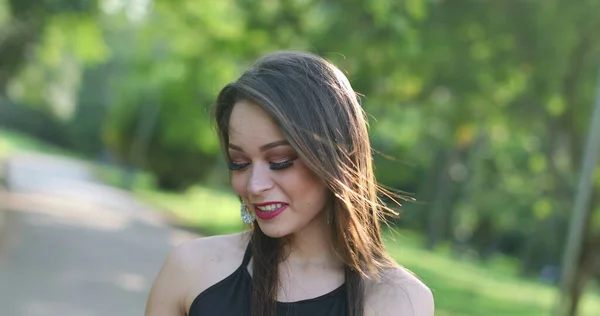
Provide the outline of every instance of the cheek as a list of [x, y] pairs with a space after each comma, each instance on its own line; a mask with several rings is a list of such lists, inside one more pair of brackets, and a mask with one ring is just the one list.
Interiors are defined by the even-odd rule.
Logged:
[[309, 169], [303, 166], [299, 171], [285, 180], [286, 186], [290, 192], [290, 195], [294, 195], [297, 197], [302, 197], [306, 207], [320, 207], [327, 194], [327, 189], [321, 179]]
[[246, 188], [244, 176], [238, 173], [233, 173], [231, 177], [231, 184], [232, 188], [236, 194], [242, 196], [246, 196]]

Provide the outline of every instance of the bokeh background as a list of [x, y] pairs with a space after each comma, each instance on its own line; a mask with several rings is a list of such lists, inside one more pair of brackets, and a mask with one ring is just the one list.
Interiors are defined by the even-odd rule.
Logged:
[[[280, 49], [306, 50], [328, 58], [347, 74], [369, 116], [377, 178], [383, 185], [407, 192], [417, 201], [404, 204], [385, 236], [388, 248], [398, 261], [419, 275], [434, 290], [438, 315], [555, 315], [589, 315], [600, 315], [600, 169], [597, 158], [585, 161], [586, 142], [598, 144], [592, 121], [600, 64], [600, 2], [595, 0], [395, 0], [277, 0], [260, 1], [238, 0], [0, 0], [0, 158], [3, 162], [0, 207], [0, 315], [141, 315], [150, 284], [170, 248], [187, 238], [240, 231], [239, 204], [229, 188], [227, 172], [209, 116], [210, 106], [222, 86], [233, 80], [259, 56]], [[577, 237], [571, 286], [559, 287], [569, 232]], [[579, 209], [582, 225], [569, 229], [580, 190], [591, 192]]]

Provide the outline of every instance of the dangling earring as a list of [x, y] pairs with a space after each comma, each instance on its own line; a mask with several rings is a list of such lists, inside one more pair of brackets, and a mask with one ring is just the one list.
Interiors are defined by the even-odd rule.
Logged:
[[245, 201], [242, 201], [241, 206], [241, 217], [242, 219], [245, 224], [250, 224], [255, 220], [255, 216], [248, 211], [247, 205]]

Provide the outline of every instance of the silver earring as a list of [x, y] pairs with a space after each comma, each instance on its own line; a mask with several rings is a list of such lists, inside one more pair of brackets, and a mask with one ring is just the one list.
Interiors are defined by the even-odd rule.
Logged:
[[250, 224], [255, 221], [255, 216], [248, 211], [247, 205], [245, 201], [242, 201], [241, 208], [241, 217], [242, 219], [245, 224]]

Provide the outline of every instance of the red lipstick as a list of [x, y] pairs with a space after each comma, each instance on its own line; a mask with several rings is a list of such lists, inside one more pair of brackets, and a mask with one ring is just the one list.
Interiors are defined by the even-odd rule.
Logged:
[[[281, 202], [268, 202], [264, 203], [254, 203], [254, 210], [257, 217], [263, 220], [267, 220], [275, 218], [277, 216], [287, 209], [289, 205], [285, 203]], [[282, 205], [278, 208], [273, 210], [265, 211], [259, 209], [259, 207], [263, 208], [271, 205]]]

